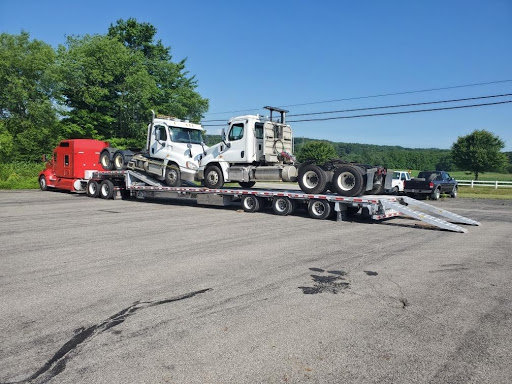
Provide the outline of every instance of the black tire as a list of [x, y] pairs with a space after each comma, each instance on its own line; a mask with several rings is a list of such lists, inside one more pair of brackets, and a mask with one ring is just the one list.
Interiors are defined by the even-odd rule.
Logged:
[[43, 175], [42, 174], [39, 178], [39, 185], [41, 190], [43, 191], [47, 191], [48, 189], [47, 181], [45, 176]]
[[124, 154], [120, 151], [119, 151], [114, 154], [112, 164], [113, 162], [113, 168], [115, 168], [115, 170], [125, 170], [127, 165], [125, 161]]
[[331, 204], [326, 200], [310, 200], [308, 207], [308, 212], [312, 218], [321, 220], [326, 219], [331, 215], [333, 210]]
[[208, 188], [212, 189], [216, 189], [221, 188], [224, 184], [224, 179], [223, 174], [221, 170], [218, 166], [214, 165], [207, 167], [204, 176], [204, 185]]
[[181, 173], [178, 166], [173, 164], [174, 165], [167, 166], [166, 170], [165, 171], [165, 184], [171, 187], [179, 187], [181, 184]]
[[89, 180], [87, 184], [87, 188], [86, 190], [87, 196], [94, 198], [98, 197], [100, 188], [99, 187], [98, 182], [94, 180]]
[[99, 161], [104, 170], [112, 170], [113, 168], [113, 163], [110, 158], [110, 151], [106, 149], [103, 149], [100, 154]]
[[282, 216], [285, 216], [290, 214], [294, 211], [295, 207], [295, 202], [286, 197], [276, 196], [272, 201], [272, 208], [275, 214]]
[[251, 212], [249, 213], [260, 211], [263, 206], [263, 202], [262, 202], [261, 198], [258, 197], [253, 195], [247, 195], [242, 197], [242, 206], [244, 211], [247, 212]]
[[243, 188], [244, 188], [248, 189], [253, 187], [256, 183], [255, 181], [249, 181], [247, 182], [239, 182], [239, 185]]
[[99, 190], [99, 194], [101, 198], [106, 199], [113, 199], [114, 193], [114, 184], [109, 180], [103, 180], [100, 185]]
[[319, 194], [325, 192], [327, 187], [327, 176], [324, 170], [318, 166], [313, 164], [307, 164], [300, 168], [298, 176], [298, 183], [302, 191], [309, 194]]
[[432, 200], [439, 200], [441, 193], [440, 188], [437, 188], [431, 193], [430, 198]]
[[350, 197], [357, 196], [364, 192], [364, 178], [362, 172], [360, 168], [348, 165], [344, 165], [337, 168], [334, 172], [332, 181], [332, 185], [335, 192], [340, 195]]
[[459, 187], [455, 186], [454, 187], [450, 193], [450, 197], [455, 198], [457, 198], [458, 194], [458, 188]]
[[392, 194], [394, 195], [398, 195], [399, 193], [399, 187], [396, 186], [392, 188], [391, 193]]

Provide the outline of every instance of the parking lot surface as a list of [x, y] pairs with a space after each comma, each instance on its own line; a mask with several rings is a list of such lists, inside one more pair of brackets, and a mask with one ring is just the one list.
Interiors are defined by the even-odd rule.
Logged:
[[375, 223], [361, 221], [343, 222], [312, 220], [304, 212], [282, 218], [267, 212], [247, 214], [238, 208], [207, 208], [184, 202], [91, 199], [83, 195], [36, 191], [0, 191], [0, 383], [465, 383], [510, 383], [512, 379], [512, 288], [511, 284], [512, 200], [444, 199], [430, 203], [481, 222], [464, 234], [433, 229], [414, 220], [397, 218]]

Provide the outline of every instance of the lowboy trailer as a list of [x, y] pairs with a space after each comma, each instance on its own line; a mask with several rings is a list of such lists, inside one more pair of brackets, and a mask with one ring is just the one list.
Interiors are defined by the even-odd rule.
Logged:
[[366, 195], [355, 197], [348, 197], [331, 194], [308, 194], [298, 190], [265, 189], [253, 188], [230, 188], [226, 187], [214, 189], [198, 186], [191, 183], [177, 187], [171, 187], [142, 173], [130, 170], [118, 171], [86, 171], [84, 183], [86, 192], [89, 197], [100, 197], [106, 199], [165, 197], [173, 199], [187, 199], [196, 201], [198, 205], [209, 205], [224, 206], [240, 203], [245, 212], [257, 212], [270, 205], [274, 213], [283, 216], [292, 214], [298, 206], [303, 205], [313, 219], [327, 219], [335, 216], [337, 221], [347, 220], [350, 216], [358, 214], [362, 217], [371, 220], [381, 220], [399, 216], [405, 216], [416, 219], [435, 227], [450, 231], [465, 233], [467, 229], [456, 224], [481, 225], [476, 221], [405, 196], [377, 195]]

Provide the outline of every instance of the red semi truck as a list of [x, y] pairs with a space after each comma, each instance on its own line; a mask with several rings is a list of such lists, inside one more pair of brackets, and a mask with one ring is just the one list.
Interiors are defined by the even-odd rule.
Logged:
[[82, 191], [86, 190], [88, 176], [85, 171], [98, 171], [103, 169], [99, 161], [100, 152], [110, 145], [106, 142], [88, 139], [73, 139], [71, 140], [63, 140], [54, 150], [51, 159], [46, 163], [46, 167], [39, 175], [39, 182], [41, 190], [47, 190], [48, 187], [76, 192]]

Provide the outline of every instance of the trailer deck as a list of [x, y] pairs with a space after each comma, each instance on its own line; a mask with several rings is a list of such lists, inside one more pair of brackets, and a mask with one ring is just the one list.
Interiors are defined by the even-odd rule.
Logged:
[[109, 180], [114, 186], [114, 193], [109, 195], [113, 198], [117, 199], [129, 196], [141, 199], [158, 195], [171, 198], [183, 198], [196, 199], [198, 204], [209, 205], [228, 205], [247, 196], [252, 196], [265, 201], [272, 201], [276, 199], [288, 199], [294, 203], [310, 204], [312, 202], [327, 202], [333, 206], [337, 221], [344, 221], [352, 214], [360, 213], [362, 217], [373, 220], [382, 220], [399, 216], [406, 216], [423, 222], [438, 228], [455, 232], [466, 233], [467, 229], [457, 224], [473, 225], [478, 226], [479, 222], [417, 200], [406, 196], [382, 195], [367, 195], [355, 197], [345, 197], [333, 194], [308, 194], [298, 190], [264, 189], [253, 188], [249, 189], [239, 188], [229, 188], [211, 189], [190, 183], [179, 187], [170, 187], [157, 180], [135, 171], [127, 170], [123, 171], [92, 171], [86, 176], [89, 180], [103, 185], [103, 180]]

